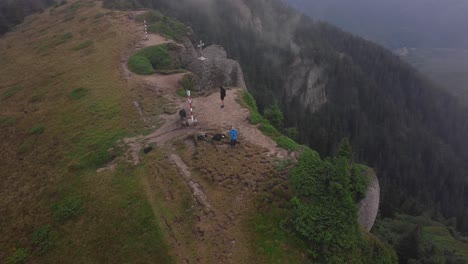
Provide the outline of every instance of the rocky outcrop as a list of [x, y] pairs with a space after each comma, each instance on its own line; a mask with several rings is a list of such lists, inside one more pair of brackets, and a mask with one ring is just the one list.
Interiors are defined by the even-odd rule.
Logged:
[[368, 169], [365, 173], [365, 176], [370, 178], [370, 180], [365, 198], [360, 201], [359, 206], [359, 211], [358, 220], [359, 224], [363, 227], [368, 231], [372, 230], [378, 212], [380, 197], [380, 188], [378, 179], [375, 173], [372, 169]]
[[[208, 91], [217, 88], [221, 85], [231, 87], [238, 87], [246, 89], [242, 68], [238, 62], [227, 57], [227, 53], [223, 47], [218, 45], [213, 45], [205, 48], [201, 55], [199, 50], [196, 50], [191, 40], [185, 39], [181, 44], [172, 44], [168, 45], [168, 49], [171, 55], [180, 66], [192, 73], [189, 77], [194, 84], [194, 91]], [[205, 60], [199, 60], [202, 54]]]
[[227, 53], [223, 47], [216, 45], [212, 45], [203, 50], [202, 56], [206, 58], [205, 60], [200, 60], [197, 58], [187, 65], [187, 69], [193, 73], [198, 77], [196, 84], [196, 89], [201, 91], [216, 88], [222, 85], [226, 86], [246, 88], [242, 70], [238, 62], [227, 58]]
[[291, 67], [291, 71], [287, 78], [286, 84], [288, 88], [285, 91], [285, 98], [288, 105], [295, 103], [298, 103], [308, 110], [312, 113], [316, 111], [327, 102], [327, 98], [325, 88], [327, 81], [321, 68], [312, 63], [304, 62], [299, 59], [297, 59]]

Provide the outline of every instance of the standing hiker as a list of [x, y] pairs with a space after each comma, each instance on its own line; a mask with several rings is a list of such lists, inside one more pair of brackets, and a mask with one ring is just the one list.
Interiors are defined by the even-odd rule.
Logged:
[[231, 129], [229, 133], [230, 135], [231, 141], [230, 143], [231, 147], [235, 147], [237, 142], [238, 132], [233, 125], [232, 127], [231, 125]]
[[221, 104], [221, 108], [224, 108], [224, 99], [226, 95], [226, 91], [224, 87], [222, 86], [220, 86], [220, 92]]

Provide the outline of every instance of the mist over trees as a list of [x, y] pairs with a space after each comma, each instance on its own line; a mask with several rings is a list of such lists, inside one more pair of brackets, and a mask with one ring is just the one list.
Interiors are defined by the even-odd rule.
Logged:
[[404, 46], [419, 48], [468, 48], [468, 34], [466, 34], [466, 26], [468, 22], [468, 2], [461, 0], [449, 0], [445, 1], [433, 0], [414, 0], [410, 1], [398, 0], [387, 1], [383, 0], [357, 0], [353, 1], [341, 0], [283, 0], [314, 18], [334, 24], [344, 29], [377, 42], [391, 48], [398, 48]]

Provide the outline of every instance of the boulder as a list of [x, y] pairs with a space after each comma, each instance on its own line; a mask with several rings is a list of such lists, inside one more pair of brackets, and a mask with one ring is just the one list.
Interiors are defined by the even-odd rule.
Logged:
[[375, 173], [372, 169], [368, 169], [365, 173], [370, 179], [370, 180], [365, 198], [363, 198], [359, 204], [358, 217], [358, 223], [368, 231], [372, 229], [376, 219], [379, 207], [380, 197], [380, 188], [378, 179]]
[[178, 51], [178, 60], [184, 68], [193, 73], [194, 90], [201, 92], [216, 89], [221, 85], [229, 87], [239, 87], [246, 89], [243, 73], [239, 63], [237, 61], [227, 58], [227, 54], [224, 48], [218, 45], [213, 45], [208, 47], [203, 50], [202, 55], [207, 59], [203, 60], [199, 60], [200, 52], [196, 50], [190, 39], [183, 40], [184, 49]]

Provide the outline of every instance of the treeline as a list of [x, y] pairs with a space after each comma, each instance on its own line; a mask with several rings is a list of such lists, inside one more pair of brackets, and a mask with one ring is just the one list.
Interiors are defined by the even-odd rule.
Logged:
[[295, 196], [292, 200], [293, 208], [293, 215], [284, 222], [284, 226], [293, 230], [305, 240], [311, 246], [308, 253], [311, 261], [321, 263], [397, 263], [397, 256], [393, 250], [365, 232], [360, 231], [357, 221], [356, 197], [360, 197], [355, 192], [365, 176], [364, 171], [368, 168], [352, 163], [351, 148], [347, 140], [344, 140], [336, 156], [325, 160], [321, 159], [317, 152], [306, 148], [298, 161], [297, 165], [291, 172], [290, 182], [293, 187]]
[[0, 0], [0, 35], [5, 33], [18, 24], [22, 23], [25, 17], [33, 13], [40, 12], [46, 8], [54, 4], [56, 2], [53, 0]]
[[[466, 162], [468, 158], [468, 152], [466, 148], [468, 136], [468, 109], [464, 108], [452, 97], [435, 87], [417, 72], [388, 51], [378, 46], [340, 31], [328, 25], [320, 25], [317, 32], [328, 45], [338, 52], [346, 54], [345, 58], [329, 59], [326, 69], [329, 76], [333, 76], [334, 81], [327, 84], [327, 90], [330, 101], [327, 105], [298, 124], [302, 133], [302, 140], [323, 153], [329, 154], [333, 151], [335, 142], [344, 136], [349, 136], [358, 153], [358, 160], [364, 160], [378, 171], [383, 185], [383, 204], [380, 209], [384, 216], [391, 216], [397, 211], [418, 215], [424, 212], [440, 210], [446, 218], [456, 217], [458, 229], [468, 233], [468, 193], [466, 193], [468, 169]], [[306, 26], [303, 31], [308, 31]]]

